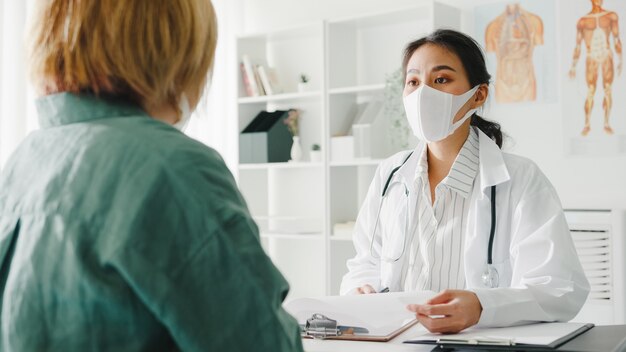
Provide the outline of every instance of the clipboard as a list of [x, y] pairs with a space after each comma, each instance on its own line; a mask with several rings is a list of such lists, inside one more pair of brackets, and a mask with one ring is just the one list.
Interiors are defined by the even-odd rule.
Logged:
[[368, 329], [362, 327], [344, 326], [338, 325], [336, 320], [331, 319], [321, 314], [315, 314], [308, 320], [306, 324], [300, 324], [302, 338], [315, 339], [342, 340], [364, 341], [377, 342], [388, 342], [419, 322], [415, 319], [409, 321], [395, 330], [386, 335], [370, 335]]
[[295, 317], [301, 328], [301, 334], [303, 338], [310, 338], [336, 340], [346, 340], [380, 342], [390, 341], [418, 323], [414, 314], [406, 309], [406, 305], [414, 303], [423, 303], [436, 294], [431, 291], [423, 291], [421, 292], [402, 292], [341, 296], [331, 296], [315, 298], [303, 298], [290, 301], [284, 305], [285, 310]]
[[[427, 339], [423, 336], [407, 341], [403, 343], [415, 344], [438, 345], [434, 351], [449, 351], [460, 350], [467, 351], [474, 350], [487, 351], [491, 350], [508, 351], [555, 351], [564, 344], [594, 327], [594, 324], [560, 323], [537, 323], [535, 324], [505, 328], [487, 329], [476, 329], [468, 333], [452, 335], [439, 335], [440, 338], [432, 339], [433, 334], [428, 334]], [[532, 339], [522, 337], [534, 331], [538, 333], [543, 330], [553, 330], [555, 335], [534, 339], [541, 342], [532, 343]], [[495, 334], [492, 332], [500, 330]]]

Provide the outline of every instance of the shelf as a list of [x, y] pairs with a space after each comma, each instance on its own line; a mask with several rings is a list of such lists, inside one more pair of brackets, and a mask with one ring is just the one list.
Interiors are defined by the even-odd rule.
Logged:
[[[289, 169], [312, 168], [322, 167], [324, 164], [320, 162], [279, 162], [275, 163], [263, 163], [239, 164], [239, 170], [257, 170], [280, 169]], [[336, 162], [331, 162], [329, 166], [333, 167], [367, 166], [376, 166], [381, 163], [384, 159], [365, 159], [361, 160], [356, 160]]]
[[[240, 72], [233, 109], [237, 112], [237, 128], [232, 128], [233, 134], [242, 131], [261, 110], [298, 108], [302, 113], [299, 127], [304, 161], [294, 162], [239, 164], [236, 171], [239, 186], [258, 226], [264, 249], [291, 285], [290, 297], [305, 297], [338, 293], [342, 277], [347, 272], [346, 261], [355, 255], [352, 235], [344, 229], [335, 230], [335, 226], [356, 219], [378, 167], [388, 154], [386, 149], [373, 149], [369, 158], [330, 161], [331, 136], [347, 134], [363, 104], [384, 94], [389, 76], [400, 68], [399, 57], [407, 43], [437, 27], [459, 28], [460, 20], [457, 12], [430, 0], [418, 0], [410, 6], [387, 10], [385, 5], [377, 5], [379, 11], [356, 15], [348, 10], [344, 18], [332, 18], [300, 25], [300, 21], [286, 21], [299, 24], [292, 27], [271, 29], [260, 33], [248, 33], [236, 38], [237, 54], [248, 55], [252, 63], [274, 68], [284, 93], [267, 96], [248, 97]], [[314, 144], [321, 145], [322, 161], [310, 162], [309, 147]], [[302, 72], [312, 79], [304, 92], [299, 92], [297, 83]], [[386, 134], [379, 134], [384, 137], [386, 143], [392, 137]]]
[[288, 169], [311, 168], [316, 168], [324, 166], [321, 162], [311, 163], [313, 162], [278, 162], [276, 163], [262, 163], [240, 164], [239, 167], [240, 170], [246, 170], [283, 169]]
[[321, 240], [325, 237], [320, 233], [283, 233], [265, 232], [261, 232], [261, 238], [268, 239], [287, 239], [291, 240], [295, 239], [310, 240]]
[[273, 95], [269, 95], [254, 97], [244, 97], [238, 98], [238, 104], [246, 104], [265, 103], [277, 101], [295, 100], [310, 99], [320, 97], [321, 94], [320, 91], [313, 91], [309, 92], [300, 92], [277, 94]]
[[383, 84], [363, 85], [353, 86], [349, 87], [333, 88], [329, 90], [329, 94], [333, 95], [344, 94], [355, 94], [363, 92], [383, 91], [387, 85]]
[[335, 236], [333, 235], [329, 237], [331, 241], [336, 242], [352, 242], [352, 237], [340, 236]]
[[376, 166], [380, 164], [383, 160], [384, 159], [365, 159], [361, 160], [344, 161], [338, 162], [331, 162], [330, 165], [332, 167], [340, 167], [361, 166]]
[[301, 24], [279, 28], [262, 32], [244, 34], [237, 37], [238, 40], [263, 40], [274, 41], [296, 39], [301, 39], [302, 37], [317, 36], [322, 36], [322, 27], [319, 22], [312, 22], [310, 23]]

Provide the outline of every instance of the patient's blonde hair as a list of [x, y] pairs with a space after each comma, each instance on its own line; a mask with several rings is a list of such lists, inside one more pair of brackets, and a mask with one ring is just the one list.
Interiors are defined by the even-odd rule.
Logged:
[[199, 98], [212, 67], [217, 38], [217, 22], [211, 0], [37, 0], [37, 11], [34, 15], [29, 40], [29, 61], [31, 79], [39, 92], [46, 94], [65, 92], [79, 93], [84, 92], [129, 99], [144, 106], [167, 104], [177, 108], [180, 97], [184, 92]]

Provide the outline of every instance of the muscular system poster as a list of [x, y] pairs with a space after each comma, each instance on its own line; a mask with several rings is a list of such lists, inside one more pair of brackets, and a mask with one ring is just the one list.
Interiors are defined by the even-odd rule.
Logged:
[[625, 94], [626, 84], [623, 72], [623, 54], [621, 29], [625, 26], [624, 19], [626, 15], [626, 2], [622, 0], [567, 0], [560, 3], [562, 47], [561, 58], [562, 103], [565, 149], [569, 155], [613, 155], [626, 153], [626, 103]]

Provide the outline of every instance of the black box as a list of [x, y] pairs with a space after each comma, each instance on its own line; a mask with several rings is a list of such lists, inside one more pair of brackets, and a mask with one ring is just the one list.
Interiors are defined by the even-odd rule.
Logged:
[[248, 125], [240, 134], [239, 143], [239, 159], [240, 163], [254, 163], [285, 162], [290, 159], [290, 152], [293, 141], [291, 134], [286, 126], [283, 122], [288, 116], [288, 111], [282, 110], [278, 110], [273, 112], [261, 111]]

